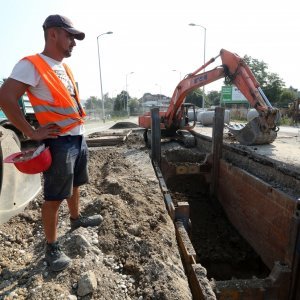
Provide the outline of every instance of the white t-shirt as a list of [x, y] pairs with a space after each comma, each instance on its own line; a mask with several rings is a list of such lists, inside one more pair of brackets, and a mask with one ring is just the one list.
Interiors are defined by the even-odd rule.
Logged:
[[[38, 98], [45, 100], [51, 103], [53, 103], [54, 100], [49, 89], [37, 70], [34, 66], [30, 61], [26, 59], [22, 59], [17, 63], [13, 69], [11, 74], [9, 77], [24, 83], [30, 85], [29, 89], [32, 94]], [[75, 91], [72, 83], [63, 66], [62, 62], [53, 59], [42, 54], [39, 54], [50, 66], [58, 77], [62, 82], [65, 86], [69, 92], [71, 96], [75, 97]], [[83, 135], [85, 131], [83, 124], [81, 124], [68, 131], [62, 135]]]

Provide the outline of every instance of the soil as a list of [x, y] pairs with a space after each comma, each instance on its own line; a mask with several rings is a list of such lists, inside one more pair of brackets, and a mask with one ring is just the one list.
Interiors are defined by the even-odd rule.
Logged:
[[50, 271], [44, 260], [45, 243], [40, 215], [43, 198], [42, 193], [28, 205], [25, 211], [14, 217], [8, 222], [0, 226], [0, 299], [109, 299], [158, 299], [183, 300], [192, 298], [177, 246], [173, 222], [167, 213], [162, 194], [149, 157], [148, 149], [144, 147], [142, 134], [134, 131], [124, 144], [112, 147], [91, 148], [89, 164], [90, 183], [81, 188], [81, 210], [84, 215], [92, 215], [100, 213], [105, 220], [99, 227], [81, 228], [71, 231], [67, 206], [64, 201], [60, 209], [58, 229], [60, 243], [65, 253], [72, 258], [72, 265], [59, 273]]
[[[192, 298], [177, 245], [173, 223], [166, 210], [162, 193], [149, 157], [149, 149], [144, 146], [143, 133], [129, 123], [115, 124], [112, 129], [135, 128], [124, 143], [112, 146], [90, 148], [90, 158], [89, 163], [90, 183], [81, 189], [81, 208], [83, 215], [92, 215], [100, 213], [105, 219], [99, 227], [89, 228], [81, 228], [70, 232], [67, 204], [63, 203], [60, 211], [58, 229], [60, 242], [66, 254], [72, 258], [72, 263], [69, 268], [59, 273], [51, 272], [44, 261], [44, 250], [45, 244], [40, 214], [43, 197], [42, 193], [21, 213], [0, 227], [0, 299], [67, 299], [134, 300], [157, 299], [183, 300]], [[266, 277], [268, 272], [261, 263], [257, 255], [228, 222], [220, 206], [207, 196], [208, 189], [203, 184], [203, 178], [179, 176], [167, 179], [167, 185], [172, 194], [173, 202], [186, 201], [190, 204], [192, 227], [191, 238], [197, 253], [197, 259], [208, 270], [208, 279], [224, 280], [236, 278]], [[167, 143], [163, 145], [162, 154], [168, 149], [171, 160], [188, 164], [202, 161], [206, 155], [191, 150], [186, 155], [178, 145]]]
[[111, 127], [110, 129], [117, 129], [132, 128], [139, 128], [139, 126], [138, 125], [131, 122], [128, 122], [124, 121], [122, 122], [118, 122]]

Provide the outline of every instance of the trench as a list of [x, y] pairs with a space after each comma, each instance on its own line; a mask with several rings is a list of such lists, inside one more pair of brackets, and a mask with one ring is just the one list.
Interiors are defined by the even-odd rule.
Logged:
[[179, 162], [181, 163], [185, 160], [185, 156], [189, 156], [189, 162], [185, 162], [188, 166], [192, 161], [193, 165], [199, 159], [203, 159], [202, 155], [189, 152], [175, 151], [169, 151], [163, 163], [162, 173], [163, 173], [167, 187], [171, 195], [175, 207], [178, 202], [188, 202], [190, 210], [191, 227], [189, 231], [190, 238], [196, 253], [197, 262], [207, 269], [207, 279], [214, 279], [219, 281], [235, 279], [243, 279], [264, 278], [268, 276], [270, 272], [268, 268], [262, 261], [260, 257], [229, 221], [220, 203], [209, 195], [209, 186], [203, 174], [186, 174], [176, 175], [170, 169]]
[[216, 200], [211, 198], [201, 176], [189, 175], [178, 175], [168, 179], [166, 183], [171, 193], [172, 198], [175, 203], [178, 201], [185, 201], [189, 203], [190, 209], [190, 217], [192, 225], [191, 232], [191, 240], [197, 255], [197, 262], [201, 263], [207, 270], [207, 276], [209, 279], [213, 278], [217, 280], [229, 280], [233, 278], [242, 279], [248, 279], [254, 276], [258, 278], [264, 278], [268, 276], [270, 271], [263, 263], [259, 256], [243, 238], [229, 221], [226, 216], [221, 206]]

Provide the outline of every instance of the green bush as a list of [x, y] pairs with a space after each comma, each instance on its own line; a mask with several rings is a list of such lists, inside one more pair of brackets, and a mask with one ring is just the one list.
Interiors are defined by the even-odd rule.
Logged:
[[283, 125], [292, 126], [294, 123], [293, 119], [287, 116], [283, 116], [280, 118], [279, 125]]

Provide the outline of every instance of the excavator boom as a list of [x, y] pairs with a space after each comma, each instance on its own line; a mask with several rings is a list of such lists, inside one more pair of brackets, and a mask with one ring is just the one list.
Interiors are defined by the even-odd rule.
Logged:
[[[190, 126], [188, 122], [184, 121], [186, 117], [182, 108], [186, 97], [189, 92], [195, 89], [203, 86], [225, 77], [227, 81], [235, 85], [244, 95], [252, 107], [257, 110], [259, 116], [245, 126], [226, 126], [241, 144], [249, 145], [260, 144], [265, 144], [273, 142], [276, 137], [276, 123], [279, 117], [279, 109], [273, 108], [250, 69], [238, 55], [221, 48], [219, 55], [211, 59], [205, 64], [184, 78], [176, 87], [172, 96], [167, 112], [160, 112], [161, 122], [161, 128], [172, 133], [179, 129], [191, 130], [194, 126]], [[139, 125], [147, 129], [151, 129], [151, 123], [150, 112], [144, 115], [139, 117]], [[223, 65], [208, 71], [204, 71], [206, 67], [215, 61], [220, 55]]]

